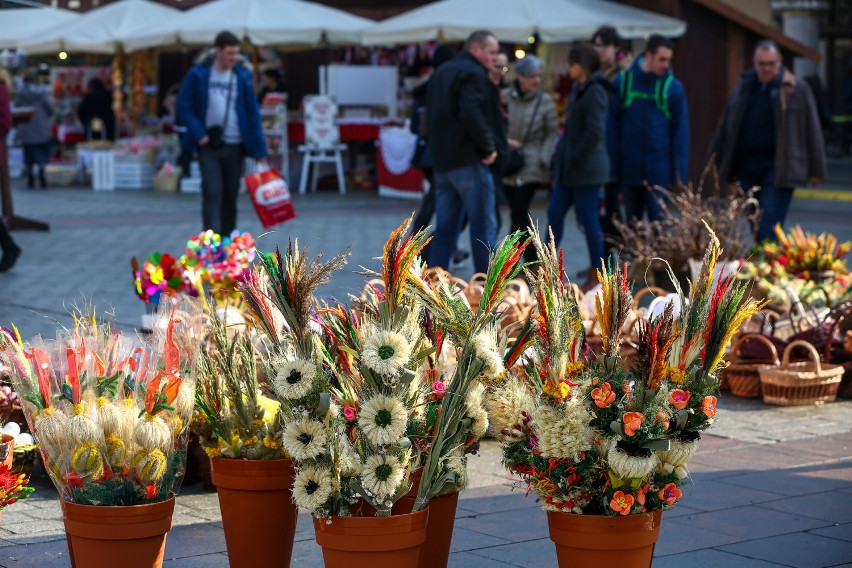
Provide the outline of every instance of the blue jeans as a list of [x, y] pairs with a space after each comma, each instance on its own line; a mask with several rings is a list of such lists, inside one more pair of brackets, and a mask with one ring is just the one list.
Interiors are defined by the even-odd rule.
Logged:
[[664, 195], [656, 189], [649, 190], [646, 186], [627, 186], [622, 188], [625, 207], [625, 214], [628, 225], [632, 226], [634, 223], [633, 219], [642, 220], [646, 209], [649, 221], [658, 221], [662, 219], [662, 206], [660, 201], [665, 199]]
[[582, 186], [566, 188], [556, 182], [553, 188], [548, 206], [548, 224], [552, 232], [555, 244], [558, 248], [564, 233], [564, 219], [571, 206], [575, 204], [578, 221], [583, 227], [586, 238], [591, 267], [599, 267], [604, 255], [603, 231], [601, 227], [598, 208], [601, 186]]
[[760, 186], [760, 190], [756, 195], [761, 211], [761, 217], [757, 228], [756, 241], [771, 240], [776, 241], [774, 229], [776, 223], [784, 224], [793, 195], [794, 188], [780, 188], [774, 186], [774, 166], [770, 165], [762, 171], [741, 171], [738, 175], [738, 180], [745, 191], [755, 186]]
[[486, 272], [491, 252], [495, 246], [497, 233], [497, 222], [495, 208], [495, 192], [491, 172], [487, 166], [478, 163], [445, 172], [435, 172], [436, 225], [430, 251], [429, 265], [448, 269], [452, 253], [455, 248], [465, 212], [468, 216], [473, 264], [476, 272]]

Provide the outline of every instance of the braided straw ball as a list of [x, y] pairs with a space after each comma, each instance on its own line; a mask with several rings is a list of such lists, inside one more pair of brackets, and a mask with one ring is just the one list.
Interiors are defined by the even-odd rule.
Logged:
[[72, 404], [73, 415], [66, 421], [65, 428], [69, 445], [78, 446], [89, 443], [96, 443], [102, 441], [103, 435], [100, 429], [91, 416], [86, 413], [86, 403]]
[[63, 412], [52, 407], [48, 407], [39, 412], [34, 419], [33, 424], [38, 442], [42, 445], [47, 446], [60, 446], [64, 443], [66, 438], [65, 425], [67, 418]]
[[150, 451], [156, 450], [167, 451], [171, 445], [172, 441], [172, 433], [169, 427], [159, 416], [155, 416], [145, 413], [142, 418], [137, 419], [134, 430], [134, 441], [145, 450]]

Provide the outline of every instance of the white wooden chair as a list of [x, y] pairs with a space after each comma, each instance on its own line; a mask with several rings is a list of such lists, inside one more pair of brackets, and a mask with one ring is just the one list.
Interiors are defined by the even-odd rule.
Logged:
[[347, 145], [340, 142], [340, 134], [337, 119], [337, 106], [333, 97], [322, 96], [306, 96], [304, 100], [305, 130], [305, 137], [306, 143], [299, 146], [297, 150], [304, 153], [300, 178], [299, 193], [305, 194], [308, 178], [311, 174], [312, 166], [316, 164], [313, 174], [311, 186], [311, 191], [316, 192], [319, 175], [319, 165], [323, 163], [335, 163], [338, 185], [340, 194], [346, 194], [346, 189], [343, 168], [342, 152], [347, 149]]

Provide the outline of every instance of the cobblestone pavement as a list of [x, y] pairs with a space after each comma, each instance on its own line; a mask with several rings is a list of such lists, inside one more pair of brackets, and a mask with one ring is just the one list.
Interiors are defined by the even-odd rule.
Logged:
[[[852, 400], [812, 407], [770, 408], [759, 401], [721, 396], [716, 424], [703, 439], [680, 505], [665, 515], [654, 567], [852, 567]], [[16, 214], [50, 222], [51, 232], [14, 232], [25, 253], [11, 272], [0, 275], [0, 323], [16, 322], [24, 335], [53, 334], [56, 322], [70, 326], [64, 307], [89, 297], [103, 310], [112, 305], [120, 328], [132, 330], [145, 309], [132, 290], [129, 258], [161, 251], [179, 255], [188, 236], [199, 229], [199, 196], [142, 192], [93, 193], [82, 189], [23, 190], [15, 189]], [[471, 486], [460, 497], [450, 567], [556, 566], [555, 551], [548, 537], [546, 518], [534, 499], [515, 487], [502, 468], [498, 445], [486, 441], [480, 456], [470, 460]], [[379, 199], [372, 193], [356, 192], [343, 196], [322, 192], [293, 198], [299, 218], [258, 240], [261, 248], [268, 251], [292, 238], [333, 255], [352, 243], [350, 264], [321, 293], [340, 297], [359, 292], [364, 278], [354, 272], [361, 266], [376, 268], [383, 240], [418, 204], [412, 201]], [[48, 481], [36, 471], [37, 494], [5, 510], [0, 527], [0, 567], [70, 567], [58, 500]], [[228, 565], [216, 495], [191, 484], [180, 491], [166, 551], [168, 568], [217, 567]], [[795, 199], [789, 221], [811, 230], [832, 230], [842, 239], [852, 239], [852, 203]], [[314, 541], [311, 520], [302, 513], [298, 523], [293, 567], [310, 568], [322, 566], [321, 552]], [[575, 274], [588, 265], [583, 237], [571, 215], [565, 241], [568, 273]], [[240, 227], [256, 236], [263, 234], [245, 195], [240, 200]], [[544, 194], [534, 203], [533, 214], [544, 222]], [[470, 267], [455, 271], [462, 277], [470, 277]], [[466, 234], [459, 242], [468, 249]]]

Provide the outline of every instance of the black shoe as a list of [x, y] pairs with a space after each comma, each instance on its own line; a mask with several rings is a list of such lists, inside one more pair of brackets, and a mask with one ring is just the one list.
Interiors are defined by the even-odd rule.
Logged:
[[22, 251], [16, 244], [12, 243], [9, 247], [4, 250], [4, 254], [0, 260], [0, 272], [5, 272], [12, 268], [15, 264]]

